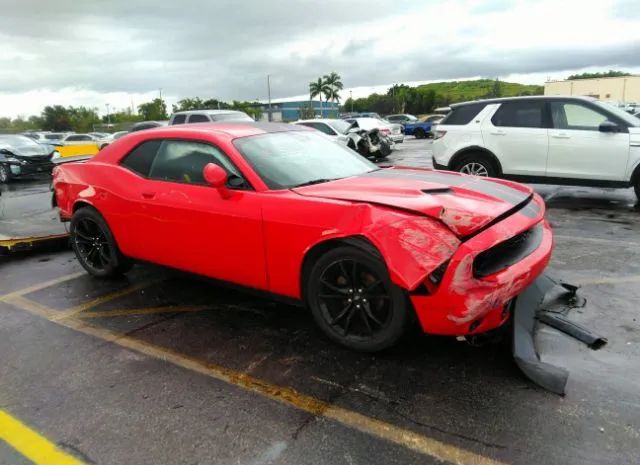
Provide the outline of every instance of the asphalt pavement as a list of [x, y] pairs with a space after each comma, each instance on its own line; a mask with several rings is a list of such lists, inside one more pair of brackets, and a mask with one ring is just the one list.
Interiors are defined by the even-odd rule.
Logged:
[[[570, 317], [609, 338], [609, 345], [595, 352], [552, 329], [541, 329], [538, 340], [542, 359], [571, 371], [565, 398], [537, 388], [521, 374], [513, 362], [508, 344], [473, 345], [452, 339], [411, 334], [397, 347], [383, 354], [363, 355], [335, 346], [318, 331], [307, 311], [265, 300], [172, 271], [146, 265], [137, 266], [124, 279], [100, 281], [87, 277], [69, 250], [14, 254], [0, 259], [0, 409], [77, 463], [127, 465], [194, 464], [437, 464], [640, 464], [640, 211], [630, 190], [535, 186], [546, 202], [556, 241], [550, 272], [581, 287], [580, 292], [588, 300], [585, 308], [574, 310]], [[430, 167], [431, 141], [407, 139], [389, 159], [390, 163]], [[0, 414], [0, 465], [30, 463], [25, 457], [30, 445], [10, 447], [10, 433]]]

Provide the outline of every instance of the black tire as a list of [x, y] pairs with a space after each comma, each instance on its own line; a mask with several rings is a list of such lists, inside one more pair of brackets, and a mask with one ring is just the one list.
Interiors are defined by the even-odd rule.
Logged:
[[11, 174], [10, 170], [7, 165], [1, 164], [0, 165], [0, 184], [8, 183], [11, 178]]
[[455, 163], [454, 170], [466, 174], [473, 174], [478, 176], [491, 177], [498, 177], [499, 171], [495, 163], [490, 157], [483, 153], [479, 152], [471, 152], [464, 155]]
[[422, 139], [426, 137], [426, 133], [424, 129], [420, 128], [416, 128], [414, 132], [414, 137], [417, 139]]
[[133, 263], [121, 253], [105, 220], [97, 210], [91, 207], [82, 207], [75, 212], [71, 220], [70, 235], [72, 248], [79, 262], [90, 275], [101, 278], [109, 278], [118, 276], [130, 270]]
[[349, 246], [342, 246], [331, 250], [317, 260], [307, 275], [304, 283], [306, 300], [316, 322], [322, 331], [332, 340], [351, 349], [364, 352], [376, 352], [387, 348], [395, 344], [406, 330], [410, 310], [404, 291], [392, 283], [385, 265], [381, 259], [374, 254], [358, 248]]

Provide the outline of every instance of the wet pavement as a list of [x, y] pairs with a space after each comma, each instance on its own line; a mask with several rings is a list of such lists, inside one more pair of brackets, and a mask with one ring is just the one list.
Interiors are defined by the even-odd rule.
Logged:
[[[564, 464], [640, 464], [640, 222], [632, 191], [541, 186], [535, 188], [545, 197], [557, 241], [550, 271], [578, 285], [589, 303], [570, 317], [609, 338], [609, 345], [594, 352], [551, 329], [540, 330], [538, 341], [543, 360], [568, 368], [571, 374], [565, 398], [538, 389], [519, 373], [505, 344], [476, 347], [450, 339], [410, 334], [398, 347], [379, 355], [363, 355], [335, 346], [319, 333], [307, 311], [261, 299], [185, 275], [147, 265], [137, 267], [123, 279], [99, 282], [85, 275], [70, 251], [18, 254], [0, 258], [0, 407], [86, 464], [414, 464], [453, 463]], [[430, 166], [430, 141], [407, 139], [389, 161], [414, 166]], [[22, 463], [20, 458], [0, 441], [0, 463]]]

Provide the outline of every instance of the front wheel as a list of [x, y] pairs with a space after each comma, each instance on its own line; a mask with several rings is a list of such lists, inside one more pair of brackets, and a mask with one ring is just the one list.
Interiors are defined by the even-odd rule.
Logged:
[[373, 254], [358, 248], [346, 246], [330, 250], [316, 262], [307, 277], [305, 285], [307, 302], [316, 322], [325, 334], [334, 341], [349, 348], [365, 352], [380, 351], [393, 345], [403, 334], [407, 325], [409, 311], [406, 298], [403, 291], [392, 283], [382, 260]]
[[0, 165], [0, 184], [3, 184], [8, 182], [10, 178], [10, 172], [9, 168], [5, 165]]
[[70, 234], [72, 247], [78, 260], [85, 270], [93, 276], [104, 278], [117, 276], [129, 270], [132, 266], [130, 261], [122, 255], [106, 222], [97, 210], [91, 207], [83, 207], [75, 212], [71, 221]]
[[426, 132], [421, 128], [416, 128], [414, 132], [414, 135], [416, 139], [422, 139], [426, 137]]

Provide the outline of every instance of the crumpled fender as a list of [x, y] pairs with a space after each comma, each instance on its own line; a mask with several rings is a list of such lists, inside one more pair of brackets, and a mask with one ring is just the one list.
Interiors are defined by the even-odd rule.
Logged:
[[396, 220], [370, 230], [366, 230], [366, 235], [382, 254], [388, 267], [391, 279], [395, 284], [410, 291], [415, 290], [427, 277], [433, 271], [452, 256], [459, 246], [460, 241], [447, 227], [435, 220], [426, 217], [414, 216], [398, 213]]

